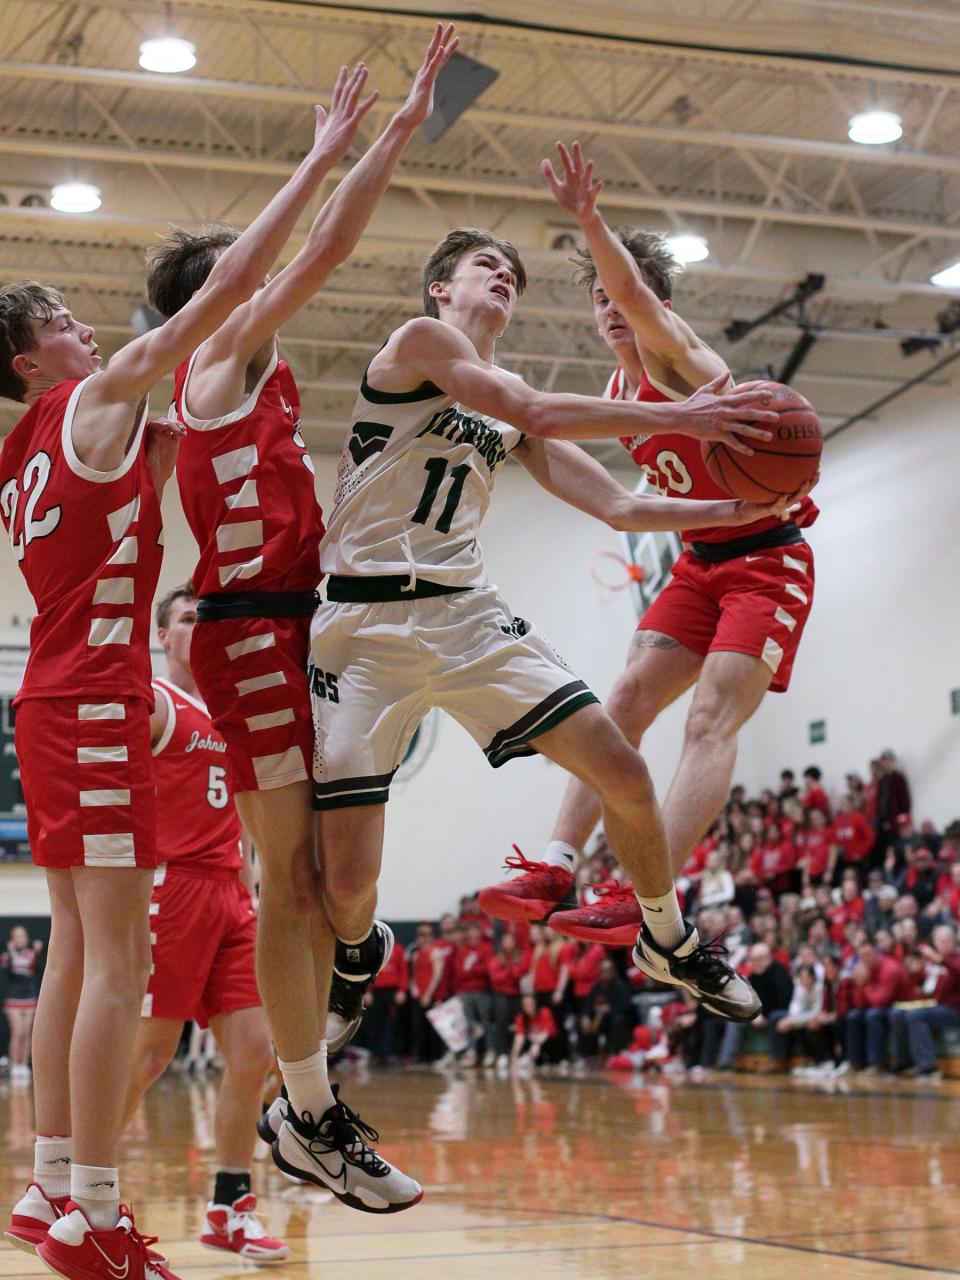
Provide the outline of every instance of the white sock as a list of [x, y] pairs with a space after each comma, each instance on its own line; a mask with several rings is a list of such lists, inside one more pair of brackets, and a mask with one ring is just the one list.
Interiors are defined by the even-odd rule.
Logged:
[[666, 950], [671, 950], [686, 936], [686, 925], [682, 916], [675, 888], [671, 887], [668, 893], [660, 897], [650, 897], [635, 893], [643, 913], [644, 921], [649, 931], [659, 946]]
[[119, 1178], [117, 1168], [87, 1166], [74, 1163], [71, 1167], [70, 1197], [84, 1212], [92, 1227], [101, 1230], [115, 1227], [119, 1219]]
[[308, 1111], [315, 1122], [335, 1103], [327, 1072], [327, 1041], [321, 1040], [319, 1050], [306, 1058], [292, 1062], [278, 1060], [290, 1103], [298, 1115]]
[[35, 1143], [34, 1180], [44, 1193], [51, 1198], [69, 1196], [71, 1188], [70, 1173], [72, 1159], [72, 1138], [66, 1137], [38, 1135]]
[[578, 856], [578, 852], [576, 848], [562, 841], [553, 840], [548, 844], [543, 861], [548, 865], [561, 867], [570, 872], [574, 872]]

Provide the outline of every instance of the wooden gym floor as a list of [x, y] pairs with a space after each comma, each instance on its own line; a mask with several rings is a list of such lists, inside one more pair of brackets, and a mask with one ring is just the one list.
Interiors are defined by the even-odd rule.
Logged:
[[[289, 1262], [272, 1268], [277, 1276], [404, 1280], [514, 1280], [676, 1278], [709, 1274], [714, 1278], [876, 1280], [899, 1275], [960, 1276], [960, 1085], [921, 1086], [879, 1081], [832, 1094], [794, 1081], [738, 1076], [698, 1085], [653, 1079], [634, 1082], [600, 1075], [510, 1082], [475, 1072], [468, 1079], [401, 1071], [343, 1075], [347, 1102], [383, 1132], [383, 1152], [426, 1184], [422, 1204], [398, 1216], [363, 1215], [283, 1180], [269, 1161], [257, 1163], [254, 1182], [268, 1226], [293, 1246]], [[197, 1241], [211, 1176], [213, 1086], [169, 1076], [156, 1085], [127, 1138], [123, 1189], [145, 1231], [156, 1232], [182, 1280], [218, 1280], [251, 1271], [250, 1266], [205, 1249]], [[0, 1086], [0, 1204], [12, 1205], [30, 1175], [32, 1152], [31, 1088], [2, 1082]], [[0, 1243], [0, 1280], [48, 1276], [41, 1263]]]

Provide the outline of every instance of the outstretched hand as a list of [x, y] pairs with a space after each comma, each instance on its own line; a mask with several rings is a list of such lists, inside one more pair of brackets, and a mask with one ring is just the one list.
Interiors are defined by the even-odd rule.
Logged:
[[579, 141], [575, 141], [570, 152], [562, 142], [556, 144], [564, 175], [559, 178], [550, 159], [544, 159], [541, 166], [542, 172], [559, 206], [580, 221], [584, 221], [595, 212], [598, 199], [604, 185], [602, 180], [594, 178], [594, 164], [592, 160], [585, 160]]
[[364, 117], [378, 99], [379, 94], [375, 91], [360, 99], [368, 76], [368, 67], [361, 61], [351, 72], [347, 66], [341, 67], [333, 90], [329, 111], [318, 104], [315, 108], [316, 119], [313, 155], [322, 157], [328, 166], [342, 159], [346, 154]]
[[186, 432], [183, 425], [174, 420], [162, 419], [147, 422], [145, 436], [145, 457], [157, 493], [161, 494], [175, 467], [180, 443]]
[[412, 129], [422, 125], [431, 115], [434, 103], [434, 89], [439, 72], [449, 61], [459, 46], [459, 39], [454, 33], [453, 23], [445, 25], [438, 23], [404, 104], [397, 115]]
[[734, 390], [720, 395], [721, 388], [730, 380], [726, 370], [676, 406], [683, 412], [684, 423], [678, 431], [702, 440], [723, 442], [735, 452], [747, 455], [754, 453], [748, 441], [754, 440], [764, 442], [772, 440], [772, 432], [765, 429], [766, 424], [774, 425], [778, 420], [777, 412], [763, 407], [770, 404], [770, 394], [762, 390]]

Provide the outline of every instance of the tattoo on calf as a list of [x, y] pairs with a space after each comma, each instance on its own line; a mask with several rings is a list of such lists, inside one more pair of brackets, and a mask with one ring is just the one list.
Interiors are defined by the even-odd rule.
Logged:
[[672, 649], [680, 646], [680, 642], [669, 636], [651, 631], [639, 631], [635, 633], [632, 643], [634, 647], [643, 648]]

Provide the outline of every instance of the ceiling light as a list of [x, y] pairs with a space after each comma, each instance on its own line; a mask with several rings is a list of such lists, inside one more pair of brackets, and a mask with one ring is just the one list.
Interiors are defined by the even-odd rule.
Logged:
[[139, 65], [149, 71], [170, 74], [185, 72], [193, 68], [197, 62], [195, 44], [178, 37], [167, 36], [154, 38], [143, 41], [140, 46]]
[[938, 272], [931, 277], [931, 283], [939, 287], [947, 289], [960, 289], [960, 262], [957, 262], [952, 265]]
[[703, 236], [689, 234], [678, 234], [667, 238], [667, 247], [674, 258], [682, 265], [705, 260], [709, 255], [709, 245]]
[[57, 211], [68, 213], [89, 213], [101, 207], [101, 193], [98, 187], [82, 182], [68, 182], [56, 185], [52, 189], [50, 197], [50, 206]]
[[883, 110], [873, 110], [852, 116], [848, 123], [848, 136], [854, 142], [867, 145], [876, 145], [896, 142], [902, 135], [901, 117], [895, 113]]

